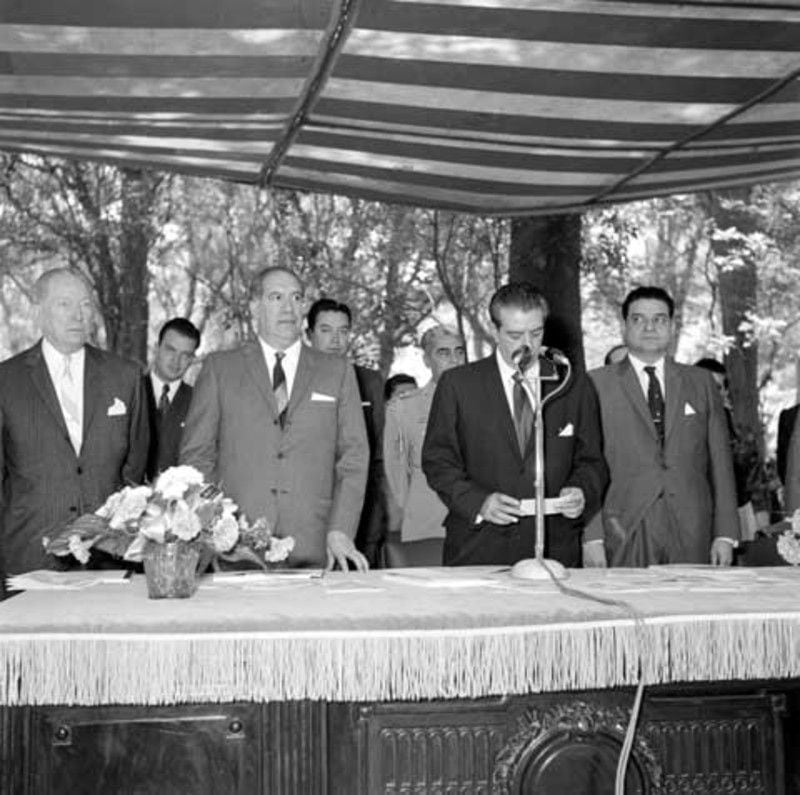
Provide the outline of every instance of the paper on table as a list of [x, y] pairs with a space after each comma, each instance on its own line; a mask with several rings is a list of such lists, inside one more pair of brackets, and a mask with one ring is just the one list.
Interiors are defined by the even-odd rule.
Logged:
[[383, 574], [383, 578], [398, 582], [429, 588], [459, 588], [482, 587], [495, 585], [498, 580], [487, 577], [465, 575], [459, 571], [452, 572], [445, 569], [438, 568], [432, 569], [420, 568], [418, 569], [404, 569], [393, 571], [388, 571]]
[[[556, 498], [546, 498], [544, 502], [545, 509], [544, 511], [545, 515], [558, 514], [563, 513], [563, 508], [567, 501], [565, 498], [558, 497]], [[534, 516], [536, 513], [536, 499], [524, 499], [520, 501], [520, 506], [523, 516]]]
[[216, 572], [200, 581], [199, 587], [219, 586], [244, 587], [274, 587], [291, 583], [298, 583], [322, 577], [322, 569], [288, 569], [277, 571], [248, 570], [243, 571]]
[[7, 578], [7, 587], [11, 590], [78, 590], [88, 588], [98, 584], [125, 583], [129, 581], [131, 572], [127, 570], [97, 570], [87, 571], [83, 570], [71, 571], [34, 570], [23, 574], [12, 575]]

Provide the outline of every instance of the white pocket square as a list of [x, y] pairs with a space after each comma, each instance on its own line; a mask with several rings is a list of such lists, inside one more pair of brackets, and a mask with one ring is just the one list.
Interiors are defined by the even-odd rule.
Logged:
[[574, 428], [573, 423], [569, 422], [560, 430], [558, 436], [561, 437], [572, 437], [574, 434]]
[[127, 409], [125, 403], [119, 398], [115, 396], [113, 403], [109, 407], [107, 411], [107, 416], [121, 416], [127, 414]]
[[336, 397], [322, 393], [312, 392], [311, 398], [310, 398], [312, 402], [336, 402]]
[[692, 407], [690, 403], [686, 402], [684, 408], [684, 416], [688, 416], [695, 415], [696, 413], [695, 409]]

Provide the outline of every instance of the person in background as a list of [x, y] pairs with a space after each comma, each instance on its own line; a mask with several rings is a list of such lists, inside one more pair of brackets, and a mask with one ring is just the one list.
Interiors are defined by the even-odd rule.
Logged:
[[[385, 418], [382, 377], [379, 372], [356, 364], [354, 368], [358, 384], [369, 446], [369, 469], [364, 500], [355, 539], [356, 546], [366, 557], [371, 567], [377, 566], [386, 535], [386, 514], [382, 448], [381, 443]], [[309, 309], [307, 317], [307, 336], [312, 347], [319, 351], [345, 357], [349, 349], [352, 323], [351, 310], [347, 305], [329, 298], [323, 298], [314, 302]]]
[[383, 444], [383, 455], [390, 505], [398, 506], [397, 514], [391, 517], [385, 555], [387, 566], [392, 567], [441, 565], [445, 531], [443, 525], [447, 510], [434, 491], [428, 486], [421, 468], [422, 447], [434, 391], [442, 373], [465, 362], [465, 343], [456, 329], [441, 325], [427, 329], [421, 340], [424, 363], [431, 371], [431, 381], [421, 389], [400, 395], [388, 404]]
[[61, 267], [42, 274], [34, 286], [35, 315], [43, 337], [33, 347], [0, 364], [0, 468], [3, 498], [0, 531], [0, 570], [12, 574], [62, 565], [44, 551], [42, 539], [81, 515], [98, 509], [108, 496], [125, 485], [142, 483], [150, 440], [142, 371], [137, 364], [87, 344], [96, 312], [90, 286], [81, 272]]
[[607, 353], [604, 359], [604, 365], [614, 364], [622, 361], [626, 358], [628, 351], [627, 347], [624, 343], [613, 346]]
[[146, 475], [152, 482], [160, 472], [178, 463], [180, 441], [193, 390], [182, 378], [194, 360], [201, 338], [199, 330], [186, 318], [176, 317], [166, 322], [159, 332], [158, 345], [153, 363], [145, 382], [151, 432], [151, 436]]
[[384, 386], [384, 397], [387, 404], [394, 398], [404, 394], [411, 393], [417, 389], [417, 384], [416, 380], [413, 376], [403, 373], [398, 373], [387, 379]]
[[[489, 308], [498, 347], [488, 358], [443, 372], [434, 395], [421, 456], [426, 478], [448, 509], [443, 559], [444, 565], [511, 564], [534, 555], [535, 547], [535, 516], [523, 514], [522, 500], [535, 497], [535, 441], [533, 429], [534, 410], [524, 383], [539, 374], [546, 397], [564, 377], [563, 367], [540, 354], [548, 306], [542, 294], [527, 282], [514, 282], [501, 287], [492, 297]], [[580, 566], [582, 514], [593, 515], [599, 508], [608, 473], [603, 459], [597, 398], [587, 377], [576, 372], [565, 387], [544, 409], [546, 497], [560, 497], [559, 512], [546, 517], [545, 555], [567, 566]]]
[[363, 502], [369, 454], [356, 377], [351, 366], [339, 356], [322, 353], [301, 343], [306, 304], [304, 286], [297, 274], [283, 267], [267, 267], [256, 276], [253, 286], [251, 310], [255, 319], [259, 338], [235, 350], [209, 354], [197, 379], [182, 438], [180, 462], [197, 467], [209, 482], [217, 484], [252, 521], [264, 516], [278, 535], [294, 537], [295, 547], [289, 558], [289, 565], [347, 569], [350, 562], [360, 570], [368, 569], [367, 560], [355, 547], [353, 542]]
[[612, 477], [603, 503], [602, 522], [589, 522], [584, 540], [584, 565], [640, 566], [674, 563], [708, 563], [730, 566], [739, 530], [731, 448], [722, 402], [712, 376], [698, 368], [676, 363], [667, 355], [674, 339], [674, 302], [665, 290], [648, 285], [629, 292], [622, 307], [628, 356], [623, 362], [591, 371], [600, 401], [605, 457]]
[[800, 404], [796, 404], [781, 411], [779, 415], [778, 423], [776, 461], [778, 475], [782, 484], [786, 485], [787, 477], [787, 468], [788, 452], [791, 438], [795, 430]]

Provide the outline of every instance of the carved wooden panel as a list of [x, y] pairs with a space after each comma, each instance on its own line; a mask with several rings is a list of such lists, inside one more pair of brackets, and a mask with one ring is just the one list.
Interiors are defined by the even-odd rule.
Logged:
[[257, 705], [153, 707], [36, 708], [32, 710], [35, 745], [31, 762], [34, 792], [38, 795], [65, 793], [72, 795], [161, 795], [168, 792], [173, 795], [249, 795], [259, 792], [261, 730]]
[[695, 698], [651, 698], [647, 704], [640, 730], [654, 748], [664, 767], [663, 788], [666, 793], [703, 793], [710, 795], [735, 792], [744, 795], [778, 795], [784, 791], [781, 717], [784, 711], [783, 696], [751, 695]]
[[328, 739], [326, 721], [326, 706], [324, 702], [299, 701], [291, 702], [271, 703], [263, 706], [264, 765], [265, 769], [266, 792], [276, 795], [316, 795], [327, 792], [326, 777], [326, 763]]

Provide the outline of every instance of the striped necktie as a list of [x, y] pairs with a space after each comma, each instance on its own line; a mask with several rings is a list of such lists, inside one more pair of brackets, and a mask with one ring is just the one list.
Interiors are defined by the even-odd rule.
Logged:
[[524, 458], [532, 433], [534, 420], [532, 405], [527, 391], [523, 385], [523, 375], [516, 371], [513, 376], [514, 382], [513, 388], [514, 422], [521, 454]]
[[63, 369], [59, 387], [59, 397], [71, 443], [76, 453], [79, 454], [82, 441], [82, 421], [79, 400], [79, 396], [77, 392], [78, 386], [75, 382], [71, 370], [70, 356], [65, 354]]
[[656, 429], [660, 444], [663, 446], [665, 435], [665, 425], [664, 421], [665, 407], [665, 403], [663, 393], [654, 366], [645, 366], [644, 370], [648, 377], [648, 384], [647, 397], [649, 409]]
[[285, 412], [289, 401], [286, 377], [281, 362], [285, 355], [285, 352], [276, 352], [275, 357], [275, 363], [272, 374], [272, 380], [273, 390], [278, 410], [279, 417], [282, 427], [285, 420]]

